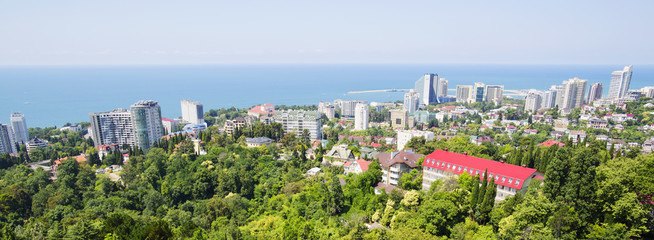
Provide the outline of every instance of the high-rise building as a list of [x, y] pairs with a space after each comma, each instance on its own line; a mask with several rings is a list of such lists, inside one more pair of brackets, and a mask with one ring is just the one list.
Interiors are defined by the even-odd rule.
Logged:
[[8, 154], [9, 153], [16, 153], [15, 148], [11, 135], [11, 130], [9, 126], [5, 124], [0, 124], [0, 153]]
[[624, 67], [623, 71], [616, 71], [612, 72], [608, 98], [622, 98], [626, 95], [629, 88], [632, 72], [632, 65]]
[[369, 108], [368, 104], [367, 104], [360, 103], [356, 105], [355, 110], [355, 130], [364, 130], [368, 129], [369, 117]]
[[504, 86], [502, 85], [487, 85], [486, 88], [486, 97], [485, 101], [488, 102], [493, 102], [497, 104], [501, 103], [503, 98], [503, 90]]
[[203, 108], [203, 104], [200, 103], [200, 102], [188, 100], [181, 100], [182, 119], [187, 122], [195, 125], [204, 124]]
[[446, 97], [448, 94], [448, 80], [447, 80], [444, 78], [439, 78], [439, 82], [438, 97]]
[[542, 100], [540, 95], [532, 93], [530, 93], [526, 96], [525, 103], [525, 111], [527, 111], [536, 112], [541, 106], [541, 100]]
[[474, 84], [474, 89], [473, 89], [475, 97], [474, 100], [474, 102], [484, 102], [485, 98], [485, 87], [484, 83], [483, 83], [478, 82]]
[[602, 91], [603, 91], [602, 87], [602, 83], [592, 83], [589, 88], [589, 93], [588, 91], [586, 102], [590, 104], [591, 103], [596, 100], [601, 99], [602, 95]]
[[416, 92], [420, 95], [420, 104], [423, 105], [435, 104], [438, 103], [439, 83], [439, 78], [437, 74], [426, 74], [415, 82], [415, 88]]
[[155, 101], [151, 100], [142, 100], [131, 105], [130, 108], [136, 140], [138, 147], [144, 150], [149, 150], [155, 141], [159, 141], [163, 135], [164, 131], [161, 119], [161, 112], [159, 104]]
[[290, 110], [284, 110], [282, 111], [276, 111], [273, 116], [276, 123], [281, 123], [285, 133], [289, 133], [294, 132], [298, 138], [302, 134], [304, 130], [308, 130], [311, 140], [321, 139], [322, 135], [321, 128], [321, 115], [318, 111]]
[[327, 102], [320, 101], [318, 107], [318, 112], [319, 112], [324, 115], [330, 120], [332, 120], [335, 116], [335, 106]]
[[420, 99], [420, 95], [413, 89], [411, 89], [409, 93], [404, 94], [404, 102], [403, 109], [407, 110], [409, 113], [413, 113], [417, 111], [418, 109]]
[[559, 106], [557, 107], [561, 108], [563, 99], [563, 94], [564, 86], [562, 85], [555, 85], [551, 86], [550, 90], [555, 92], [556, 94], [554, 102], [554, 106]]
[[15, 112], [17, 113], [12, 113], [10, 116], [11, 128], [13, 134], [13, 138], [15, 143], [24, 144], [30, 141], [28, 130], [26, 123], [25, 116], [21, 113]]
[[355, 100], [351, 101], [342, 101], [340, 102], [341, 106], [340, 105], [341, 110], [341, 114], [340, 118], [343, 119], [354, 119], [355, 115], [355, 111], [356, 105], [360, 103], [363, 104], [368, 104], [368, 102], [363, 100]]
[[654, 97], [654, 87], [650, 86], [646, 86], [648, 87], [644, 87], [640, 90], [642, 93], [643, 97], [647, 97], [650, 98]]
[[556, 90], [547, 90], [549, 91], [545, 91], [542, 95], [541, 107], [544, 108], [552, 108], [556, 106], [557, 92]]
[[576, 108], [582, 106], [585, 94], [586, 86], [588, 80], [578, 79], [580, 78], [576, 77], [563, 82], [563, 86], [562, 100], [560, 108], [567, 108], [571, 109]]
[[136, 140], [131, 113], [125, 109], [116, 109], [112, 111], [92, 113], [89, 114], [90, 118], [92, 138], [96, 146], [112, 144], [117, 144], [121, 146], [125, 144], [132, 146], [136, 146]]
[[456, 102], [460, 102], [462, 103], [469, 102], [473, 95], [472, 93], [473, 91], [473, 86], [469, 85], [457, 85], [456, 100]]

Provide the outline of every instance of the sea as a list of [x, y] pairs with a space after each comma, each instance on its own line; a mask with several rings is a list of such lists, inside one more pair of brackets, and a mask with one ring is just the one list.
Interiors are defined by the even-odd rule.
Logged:
[[[129, 109], [130, 105], [140, 100], [154, 100], [159, 102], [163, 117], [174, 118], [181, 116], [180, 100], [189, 99], [202, 102], [205, 110], [234, 107], [247, 108], [264, 103], [291, 105], [311, 105], [323, 101], [343, 100], [394, 101], [403, 99], [403, 92], [384, 92], [348, 94], [349, 91], [388, 89], [408, 89], [414, 87], [414, 82], [426, 73], [435, 73], [449, 81], [449, 89], [455, 89], [457, 85], [470, 85], [477, 82], [494, 85], [503, 85], [509, 90], [532, 89], [545, 90], [573, 77], [589, 80], [589, 84], [596, 82], [603, 83], [604, 95], [608, 93], [611, 71], [623, 69], [624, 65], [472, 65], [436, 64], [429, 65], [387, 64], [335, 64], [313, 65], [298, 64], [294, 65], [137, 65], [123, 66], [119, 65], [105, 66], [0, 66], [0, 123], [7, 123], [11, 112], [20, 112], [25, 115], [28, 127], [59, 127], [66, 123], [89, 121], [89, 113], [107, 111], [119, 108]], [[635, 89], [654, 84], [654, 65], [634, 65], [630, 89]], [[455, 91], [450, 90], [449, 95], [455, 95]]]

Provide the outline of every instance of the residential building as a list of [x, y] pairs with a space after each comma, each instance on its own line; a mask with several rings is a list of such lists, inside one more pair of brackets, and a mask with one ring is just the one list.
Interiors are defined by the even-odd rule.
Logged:
[[136, 146], [136, 140], [131, 113], [125, 109], [114, 109], [116, 110], [105, 112], [89, 113], [90, 118], [92, 138], [96, 146], [111, 144], [117, 144], [121, 146], [125, 144], [132, 146]]
[[555, 120], [554, 121], [554, 126], [553, 126], [556, 131], [560, 131], [565, 132], [567, 129], [570, 123], [570, 121], [566, 118], [559, 118]]
[[549, 90], [544, 92], [543, 92], [542, 96], [541, 105], [542, 108], [552, 108], [556, 106], [557, 92], [556, 90]]
[[24, 144], [30, 141], [28, 130], [25, 118], [23, 114], [18, 112], [17, 112], [10, 114], [10, 119], [11, 127], [13, 134], [13, 138], [14, 142], [20, 144]]
[[473, 88], [474, 96], [474, 102], [484, 102], [485, 98], [485, 87], [484, 83], [482, 83], [478, 82], [474, 84], [474, 90]]
[[258, 137], [254, 138], [246, 138], [246, 141], [247, 147], [252, 148], [254, 147], [267, 146], [273, 143], [273, 140], [267, 137]]
[[643, 97], [653, 98], [654, 96], [654, 87], [652, 86], [648, 86], [640, 89], [641, 92]]
[[333, 146], [331, 150], [327, 152], [328, 153], [324, 156], [331, 158], [332, 160], [351, 161], [356, 159], [356, 158], [352, 151], [349, 149], [347, 144], [341, 144], [339, 145]]
[[26, 143], [26, 149], [28, 153], [29, 157], [30, 156], [34, 149], [47, 147], [48, 145], [48, 141], [40, 139], [36, 137], [35, 138], [31, 140]]
[[130, 110], [132, 117], [135, 137], [137, 146], [145, 151], [149, 150], [152, 146], [154, 142], [159, 140], [164, 134], [164, 130], [161, 119], [161, 110], [159, 105], [156, 101], [150, 100], [142, 100], [131, 105]]
[[611, 75], [611, 81], [609, 91], [608, 98], [621, 98], [625, 97], [629, 89], [632, 72], [632, 65], [624, 67], [623, 71], [613, 71]]
[[445, 179], [452, 176], [458, 176], [464, 173], [467, 173], [472, 176], [479, 176], [483, 181], [486, 170], [488, 174], [487, 179], [492, 180], [497, 184], [497, 190], [495, 198], [496, 202], [504, 200], [507, 196], [512, 196], [519, 192], [524, 193], [533, 179], [543, 179], [544, 175], [535, 169], [495, 161], [442, 150], [437, 150], [425, 157], [423, 164], [423, 180], [422, 189], [428, 190], [433, 182], [440, 179]]
[[98, 151], [98, 155], [100, 160], [103, 160], [104, 157], [108, 155], [113, 153], [114, 151], [115, 150], [119, 148], [119, 145], [117, 144], [107, 144], [105, 145], [100, 145], [96, 147]]
[[355, 108], [355, 119], [354, 130], [364, 130], [368, 129], [369, 117], [369, 108], [368, 104], [364, 103], [358, 103]]
[[499, 104], [502, 102], [503, 98], [503, 92], [504, 86], [502, 85], [487, 85], [486, 88], [486, 96], [485, 101], [488, 102], [494, 102], [495, 104]]
[[409, 172], [417, 167], [417, 163], [424, 154], [418, 154], [410, 149], [400, 151], [394, 151], [390, 153], [380, 153], [375, 156], [378, 159], [382, 169], [382, 182], [396, 187], [402, 175]]
[[444, 78], [439, 78], [439, 86], [438, 91], [439, 103], [443, 103], [440, 101], [440, 97], [447, 97], [448, 93], [448, 80], [447, 80]]
[[571, 130], [569, 134], [569, 139], [571, 139], [574, 144], [580, 143], [584, 141], [586, 137], [586, 132], [583, 130]]
[[238, 117], [232, 120], [226, 120], [224, 126], [224, 131], [226, 134], [231, 136], [237, 128], [240, 129], [241, 129], [248, 125], [247, 124], [245, 118], [241, 117]]
[[199, 125], [199, 124], [203, 124], [205, 123], [204, 119], [203, 104], [199, 102], [195, 101], [187, 100], [181, 100], [182, 119], [188, 123]]
[[525, 101], [525, 111], [530, 111], [533, 113], [537, 112], [541, 107], [541, 96], [537, 94], [531, 93], [530, 93], [526, 96]]
[[6, 154], [15, 153], [17, 152], [15, 148], [15, 145], [11, 136], [11, 129], [8, 125], [4, 124], [0, 124], [0, 153]]
[[395, 129], [398, 128], [404, 129], [405, 128], [410, 128], [414, 127], [413, 118], [409, 116], [408, 111], [401, 109], [391, 109], [390, 112], [391, 127]]
[[368, 104], [368, 102], [363, 100], [353, 100], [351, 101], [341, 101], [341, 105], [340, 107], [341, 111], [341, 115], [340, 118], [343, 119], [347, 119], [351, 120], [355, 118], [355, 116], [356, 108], [357, 104]]
[[416, 111], [413, 115], [414, 118], [417, 123], [426, 124], [428, 124], [431, 119], [435, 118], [435, 115], [437, 114], [430, 113], [427, 111]]
[[413, 89], [411, 89], [409, 93], [404, 94], [404, 102], [403, 109], [407, 110], [409, 113], [413, 113], [417, 111], [419, 106], [420, 100], [420, 95]]
[[576, 77], [563, 82], [564, 89], [563, 90], [561, 104], [558, 108], [568, 108], [573, 109], [582, 106], [585, 94], [586, 86], [588, 80], [578, 79], [580, 78]]
[[456, 102], [460, 102], [463, 103], [467, 102], [471, 102], [471, 99], [474, 99], [473, 88], [473, 86], [469, 85], [457, 85], [456, 96]]
[[556, 98], [554, 106], [558, 106], [560, 108], [563, 106], [562, 101], [563, 103], [564, 91], [564, 86], [562, 85], [554, 85], [549, 89], [556, 92]]
[[439, 87], [440, 86], [439, 81], [439, 75], [431, 73], [433, 74], [427, 74], [423, 75], [420, 79], [415, 82], [415, 91], [419, 94], [420, 98], [420, 104], [423, 105], [435, 104], [438, 103], [438, 99]]
[[162, 118], [162, 125], [166, 133], [169, 133], [176, 132], [181, 121], [180, 119], [174, 119]]
[[406, 144], [413, 138], [416, 137], [423, 137], [427, 140], [431, 140], [434, 139], [435, 135], [434, 133], [429, 131], [409, 130], [398, 130], [396, 131], [397, 135], [397, 140], [398, 150], [400, 150], [404, 149]]
[[330, 120], [332, 120], [335, 116], [335, 106], [327, 102], [320, 101], [318, 105], [318, 111], [325, 116]]
[[349, 161], [344, 164], [344, 173], [347, 174], [351, 173], [360, 174], [366, 171], [367, 171], [368, 167], [372, 162], [373, 161], [367, 161], [364, 159], [358, 159], [360, 160], [353, 161]]
[[82, 130], [81, 126], [79, 125], [68, 125], [70, 126], [65, 126], [58, 129], [61, 131], [78, 132]]
[[494, 141], [491, 137], [487, 136], [471, 136], [470, 138], [470, 142], [477, 145], [481, 145], [484, 143], [488, 143], [493, 144], [494, 142]]
[[321, 139], [322, 135], [321, 126], [321, 114], [316, 111], [292, 110], [276, 111], [273, 116], [275, 122], [281, 123], [285, 133], [295, 132], [299, 136], [303, 133], [304, 129], [308, 131], [311, 140]]
[[602, 98], [602, 91], [603, 91], [602, 87], [602, 83], [592, 83], [589, 88], [589, 93], [588, 91], [586, 102], [590, 104], [591, 103], [594, 101]]
[[248, 110], [248, 116], [252, 116], [260, 119], [264, 119], [267, 117], [272, 117], [275, 111], [275, 105], [273, 105], [269, 103], [264, 104], [253, 107], [252, 108]]

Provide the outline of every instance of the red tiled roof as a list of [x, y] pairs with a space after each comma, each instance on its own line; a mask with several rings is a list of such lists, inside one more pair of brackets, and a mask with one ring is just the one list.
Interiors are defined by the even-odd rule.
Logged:
[[357, 162], [359, 165], [362, 171], [367, 171], [368, 167], [372, 162], [371, 161], [367, 161], [363, 159], [359, 159], [358, 161], [357, 159]]
[[162, 121], [170, 122], [174, 121], [174, 120], [166, 118], [162, 118], [164, 117], [160, 118], [162, 119]]
[[[262, 109], [270, 108], [274, 109], [274, 105], [268, 103], [261, 105], [259, 105], [254, 107], [247, 111], [262, 114], [266, 114], [270, 112], [264, 110]], [[274, 112], [274, 110], [270, 111], [273, 112]]]
[[[467, 172], [471, 175], [475, 175], [477, 169], [479, 172], [480, 177], [486, 169], [490, 175], [492, 172], [494, 179], [497, 175], [501, 176], [495, 180], [496, 184], [513, 188], [521, 189], [524, 182], [529, 178], [535, 174], [538, 175], [536, 169], [528, 168], [476, 157], [442, 150], [436, 150], [425, 158], [423, 163], [423, 167], [427, 167], [434, 168], [458, 174], [462, 174], [464, 168], [468, 168]], [[509, 178], [513, 178], [513, 182], [508, 183]], [[503, 183], [502, 179], [503, 177], [507, 177]], [[516, 185], [516, 179], [521, 181]], [[447, 168], [447, 164], [451, 164], [449, 168]], [[461, 170], [459, 170], [458, 166], [462, 166]], [[446, 166], [442, 166], [444, 161]], [[456, 165], [456, 169], [451, 168]]]
[[405, 150], [402, 151], [389, 153], [380, 153], [375, 156], [380, 162], [381, 166], [389, 167], [395, 164], [403, 163], [412, 168], [416, 168], [418, 159], [424, 155], [422, 154], [417, 154], [412, 152], [408, 152]]
[[548, 141], [538, 144], [540, 146], [551, 146], [555, 144], [556, 144], [560, 147], [565, 146], [565, 144], [555, 140], [548, 140]]

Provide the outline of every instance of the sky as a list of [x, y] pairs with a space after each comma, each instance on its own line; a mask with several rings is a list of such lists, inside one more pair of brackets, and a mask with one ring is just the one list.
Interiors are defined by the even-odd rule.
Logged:
[[369, 0], [233, 1], [199, 0], [184, 1], [144, 0], [134, 1], [116, 0], [110, 1], [32, 0], [18, 1], [0, 0], [0, 65], [95, 65], [150, 64], [348, 64], [352, 63], [421, 64], [654, 64], [654, 34], [652, 30], [654, 1], [474, 1], [401, 1]]

